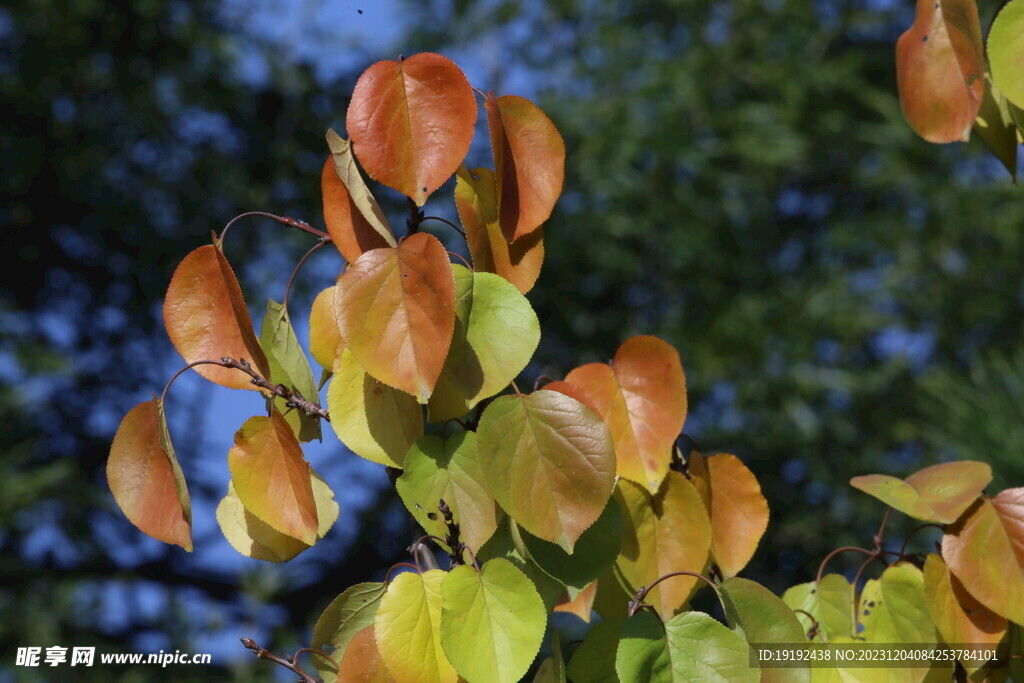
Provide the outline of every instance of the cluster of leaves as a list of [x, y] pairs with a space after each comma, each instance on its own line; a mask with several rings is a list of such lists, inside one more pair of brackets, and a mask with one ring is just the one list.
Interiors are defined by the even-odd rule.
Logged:
[[908, 123], [924, 139], [936, 143], [967, 141], [973, 128], [1015, 179], [1019, 142], [1024, 142], [1024, 36], [1024, 0], [1008, 0], [991, 23], [986, 42], [982, 38], [976, 0], [918, 0], [913, 24], [899, 39], [897, 45], [897, 74], [901, 105]]
[[[752, 558], [769, 522], [769, 509], [755, 475], [733, 454], [683, 453], [678, 444], [687, 415], [686, 381], [678, 351], [655, 336], [635, 336], [622, 343], [609, 363], [588, 363], [525, 394], [513, 383], [536, 351], [541, 326], [527, 298], [543, 262], [543, 225], [561, 192], [565, 149], [555, 126], [534, 104], [520, 97], [484, 95], [495, 169], [464, 166], [476, 120], [475, 92], [457, 66], [438, 54], [423, 54], [370, 66], [356, 86], [346, 120], [349, 141], [330, 131], [322, 181], [326, 233], [292, 218], [270, 217], [320, 238], [307, 256], [331, 242], [347, 262], [334, 285], [317, 295], [310, 313], [310, 353], [324, 370], [318, 383], [290, 321], [286, 302], [270, 302], [258, 337], [222, 245], [228, 229], [186, 257], [173, 276], [163, 308], [169, 336], [191, 369], [221, 386], [259, 391], [268, 411], [244, 422], [227, 457], [232, 480], [216, 514], [225, 536], [242, 555], [274, 562], [288, 561], [323, 537], [340, 515], [332, 490], [305, 459], [300, 444], [320, 437], [323, 419], [355, 454], [390, 468], [398, 494], [426, 534], [409, 548], [415, 562], [392, 579], [349, 587], [321, 615], [312, 637], [317, 667], [326, 680], [517, 681], [533, 670], [541, 680], [752, 680], [782, 677], [750, 664], [747, 643], [860, 642], [1008, 642], [1019, 651], [1024, 587], [1024, 489], [1010, 489], [991, 499], [979, 497], [992, 476], [987, 464], [963, 462], [929, 468], [903, 481], [875, 474], [852, 483], [915, 518], [945, 526], [942, 556], [899, 555], [880, 577], [862, 588], [835, 573], [792, 588], [781, 597], [738, 575]], [[164, 415], [164, 395], [141, 403], [125, 416], [112, 444], [107, 473], [115, 499], [130, 521], [147, 534], [191, 551], [191, 511], [185, 479], [175, 457]], [[429, 219], [420, 208], [454, 174], [455, 203], [473, 263], [452, 263], [442, 242], [418, 228]], [[362, 172], [409, 197], [408, 234], [399, 241], [363, 179]], [[548, 617], [566, 611], [593, 625], [580, 642], [562, 644]], [[720, 597], [728, 626], [690, 605], [705, 584]], [[430, 539], [449, 555], [452, 567], [444, 572], [422, 542]], [[961, 662], [972, 674], [1000, 672], [984, 662]], [[884, 559], [880, 530], [868, 562]], [[786, 669], [785, 678], [810, 679], [812, 670]], [[929, 673], [906, 669], [910, 681]], [[842, 676], [871, 681], [853, 669]]]

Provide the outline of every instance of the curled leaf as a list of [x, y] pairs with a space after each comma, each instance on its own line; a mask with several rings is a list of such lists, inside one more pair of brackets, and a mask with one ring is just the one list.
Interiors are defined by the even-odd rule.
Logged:
[[364, 252], [375, 248], [396, 246], [396, 241], [383, 212], [366, 185], [357, 167], [348, 142], [336, 134], [332, 129], [327, 132], [327, 142], [332, 154], [323, 167], [321, 182], [325, 223], [333, 242], [348, 262], [352, 263]]

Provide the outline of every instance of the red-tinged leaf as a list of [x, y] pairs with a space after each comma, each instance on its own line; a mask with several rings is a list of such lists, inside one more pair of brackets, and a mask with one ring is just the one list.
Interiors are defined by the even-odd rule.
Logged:
[[381, 61], [368, 68], [357, 81], [347, 114], [346, 125], [357, 158], [370, 177], [408, 196], [419, 206], [456, 171], [468, 151], [476, 122], [477, 108], [471, 86], [462, 72], [452, 61], [441, 55], [430, 53], [421, 53], [400, 61]]
[[614, 452], [607, 428], [593, 412], [577, 401], [560, 393], [541, 390], [528, 395], [500, 396], [482, 414], [478, 430], [477, 455], [487, 485], [499, 504], [515, 522], [534, 535], [558, 545], [570, 553], [581, 534], [597, 520], [611, 495], [615, 477]]
[[975, 500], [992, 478], [991, 467], [985, 463], [974, 461], [957, 461], [924, 468], [903, 480], [887, 475], [877, 474], [854, 477], [849, 481], [852, 486], [873, 496], [894, 508], [921, 521], [947, 524], [955, 522]]
[[696, 489], [701, 496], [710, 517], [712, 532], [712, 556], [726, 578], [733, 577], [741, 571], [751, 559], [767, 527], [769, 519], [769, 509], [768, 504], [754, 475], [734, 454], [718, 454], [705, 459], [701, 454], [694, 452], [688, 462], [690, 475]]
[[348, 142], [336, 134], [332, 129], [327, 132], [327, 141], [332, 155], [324, 165], [321, 181], [325, 223], [333, 242], [348, 262], [354, 262], [362, 253], [371, 249], [389, 246], [393, 247], [397, 244], [383, 212], [367, 187], [357, 167]]
[[[206, 245], [191, 252], [178, 266], [169, 285], [163, 308], [163, 316], [168, 335], [179, 354], [189, 363], [200, 360], [219, 360], [223, 357], [248, 360], [262, 377], [270, 379], [268, 363], [256, 336], [237, 279], [219, 247], [215, 245]], [[195, 368], [197, 373], [209, 380], [230, 388], [256, 389], [247, 375], [237, 370], [213, 365], [200, 365]]]
[[942, 555], [952, 572], [972, 596], [994, 613], [1014, 622], [1024, 624], [1024, 488], [1006, 489], [992, 499], [984, 498], [978, 501], [953, 525], [947, 529], [942, 541]]
[[130, 522], [146, 534], [166, 543], [178, 545], [192, 552], [190, 500], [183, 475], [171, 444], [161, 402], [155, 398], [137, 405], [123, 419], [114, 437], [106, 469], [107, 480], [116, 502]]
[[310, 331], [310, 351], [314, 358], [325, 371], [331, 371], [337, 359], [344, 347], [336, 317], [335, 294], [336, 286], [331, 286], [320, 292], [313, 302], [309, 321]]
[[498, 274], [509, 281], [525, 294], [533, 287], [540, 273], [544, 256], [543, 228], [539, 227], [511, 243], [506, 240], [499, 224], [496, 181], [494, 172], [485, 168], [478, 168], [470, 172], [463, 165], [458, 172], [455, 194], [455, 201], [460, 220], [465, 230], [474, 270]]
[[239, 499], [247, 510], [276, 530], [312, 546], [316, 541], [319, 523], [311, 481], [311, 472], [294, 432], [280, 413], [275, 410], [270, 417], [259, 416], [248, 419], [234, 436], [234, 444], [228, 456], [232, 480]]
[[914, 23], [899, 39], [897, 45], [897, 77], [901, 105], [906, 119], [915, 132], [928, 141], [938, 143], [967, 140], [983, 99], [985, 66], [978, 13], [974, 0], [918, 0]]
[[539, 108], [527, 99], [516, 96], [503, 96], [499, 98], [490, 93], [485, 103], [494, 158], [501, 227], [507, 241], [512, 242], [533, 231], [548, 219], [561, 192], [564, 179], [565, 145], [555, 126]]
[[389, 683], [395, 680], [389, 673], [385, 664], [377, 648], [373, 626], [371, 625], [358, 632], [348, 644], [339, 663], [339, 672], [336, 679], [337, 683]]
[[[700, 496], [684, 475], [674, 471], [668, 473], [658, 492], [652, 496], [645, 488], [621, 479], [615, 493], [626, 517], [626, 527], [617, 563], [618, 569], [633, 590], [651, 584], [660, 577], [675, 571], [702, 572], [708, 560], [712, 537], [710, 523]], [[658, 584], [648, 595], [647, 602], [654, 606], [663, 619], [669, 619], [686, 604], [698, 579], [687, 576], [677, 576]]]
[[621, 345], [610, 365], [595, 363], [582, 366], [570, 372], [565, 381], [579, 388], [589, 399], [586, 403], [595, 407], [598, 414], [609, 427], [615, 446], [618, 475], [646, 486], [652, 492], [657, 491], [670, 465], [674, 443], [683, 426], [687, 410], [685, 378], [678, 354], [671, 345], [654, 336], [635, 336]]
[[442, 369], [453, 336], [455, 317], [455, 281], [445, 248], [434, 236], [424, 233], [416, 233], [402, 242], [396, 249], [376, 249], [365, 253], [340, 277], [335, 295], [337, 320], [346, 345], [367, 373], [386, 384], [415, 396], [420, 403], [426, 403], [432, 393]]
[[564, 380], [549, 382], [542, 387], [546, 390], [554, 391], [571, 397], [582, 403], [592, 410], [596, 415], [598, 412], [597, 404], [593, 402], [587, 394], [582, 391], [579, 387]]
[[586, 623], [590, 623], [592, 616], [592, 611], [598, 587], [598, 580], [595, 580], [586, 587], [576, 593], [575, 597], [571, 598], [567, 593], [562, 602], [555, 606], [554, 611], [573, 614], [577, 616]]

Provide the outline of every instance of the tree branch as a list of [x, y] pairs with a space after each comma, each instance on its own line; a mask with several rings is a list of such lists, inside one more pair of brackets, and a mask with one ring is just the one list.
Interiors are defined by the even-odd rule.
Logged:
[[242, 644], [248, 649], [252, 650], [255, 654], [257, 658], [270, 660], [290, 670], [300, 677], [300, 681], [304, 683], [323, 683], [322, 679], [318, 676], [314, 677], [303, 670], [298, 664], [294, 657], [282, 658], [261, 647], [249, 638], [240, 638]]
[[330, 422], [329, 412], [317, 403], [306, 400], [301, 394], [281, 384], [275, 385], [259, 375], [245, 359], [238, 360], [228, 357], [222, 357], [219, 363], [224, 367], [237, 369], [249, 375], [253, 384], [269, 392], [274, 396], [284, 398], [288, 407], [301, 410], [308, 415], [320, 417]]

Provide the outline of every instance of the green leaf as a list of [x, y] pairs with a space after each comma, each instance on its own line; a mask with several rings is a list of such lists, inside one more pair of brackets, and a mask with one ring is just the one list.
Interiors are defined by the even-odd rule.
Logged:
[[604, 621], [596, 624], [589, 630], [570, 660], [567, 669], [567, 676], [575, 683], [619, 683], [615, 668], [617, 647], [622, 626], [621, 622]]
[[[268, 361], [273, 384], [282, 384], [311, 402], [319, 402], [317, 385], [308, 361], [294, 331], [286, 309], [282, 305], [268, 299], [268, 308], [261, 327], [260, 342]], [[288, 410], [284, 397], [274, 397], [274, 407], [282, 413], [295, 432], [301, 443], [321, 438], [320, 418], [308, 415], [299, 409]]]
[[552, 629], [551, 644], [552, 655], [544, 659], [533, 679], [533, 683], [566, 683], [566, 673], [565, 664], [562, 655], [560, 641], [557, 631]]
[[921, 521], [948, 524], [955, 522], [978, 497], [984, 488], [992, 479], [991, 467], [985, 463], [974, 461], [957, 461], [927, 467], [909, 476], [905, 481], [888, 475], [877, 474], [855, 477], [850, 480], [850, 484], [902, 512]]
[[465, 565], [454, 568], [445, 578], [441, 586], [443, 601], [441, 624], [441, 642], [448, 657], [460, 675], [470, 681], [515, 683], [527, 672], [542, 643], [546, 626], [546, 612], [543, 602], [529, 578], [505, 559], [493, 559], [484, 563], [479, 572], [473, 567]]
[[[821, 582], [808, 582], [791, 587], [784, 594], [782, 600], [793, 610], [802, 610], [812, 615], [818, 624], [819, 634], [812, 642], [831, 642], [834, 637], [850, 637], [853, 632], [851, 609], [853, 596], [851, 584], [844, 576], [837, 574], [828, 574], [822, 578]], [[796, 613], [797, 618], [803, 626], [804, 632], [808, 631], [813, 625], [807, 615]]]
[[1024, 0], [1012, 0], [1003, 6], [993, 21], [987, 38], [987, 50], [993, 83], [1016, 106], [1024, 108], [1024, 41], [1020, 40], [1024, 32]]
[[489, 405], [482, 415], [478, 430], [478, 458], [489, 488], [501, 507], [526, 530], [571, 552], [578, 538], [598, 518], [612, 492], [615, 475], [615, 455], [607, 427], [591, 410], [578, 401], [560, 393], [542, 390], [528, 395], [501, 396]]
[[460, 527], [462, 539], [473, 551], [478, 551], [494, 532], [502, 513], [485, 486], [483, 474], [476, 458], [476, 433], [463, 430], [449, 437], [425, 436], [416, 441], [405, 456], [403, 473], [396, 482], [396, 488], [406, 507], [426, 532], [444, 538], [447, 531], [444, 520], [438, 509], [439, 501], [443, 499], [451, 508], [454, 520]]
[[863, 626], [862, 637], [868, 643], [937, 643], [939, 636], [931, 620], [925, 598], [923, 572], [908, 562], [900, 562], [887, 568], [878, 580], [869, 580], [862, 591], [857, 618]]
[[[730, 625], [745, 637], [748, 643], [801, 643], [805, 641], [805, 632], [793, 611], [780, 599], [760, 584], [743, 578], [733, 577], [723, 582], [720, 587], [726, 610], [726, 615]], [[762, 671], [762, 681], [811, 681], [810, 668], [767, 668]]]
[[570, 588], [581, 590], [597, 578], [613, 564], [618, 553], [624, 525], [623, 515], [616, 500], [612, 497], [595, 523], [580, 536], [571, 555], [559, 546], [535, 537], [524, 530], [522, 537], [530, 558], [543, 570]]
[[441, 639], [442, 582], [448, 577], [442, 570], [431, 570], [420, 574], [409, 572], [400, 574], [392, 581], [380, 603], [374, 621], [375, 636], [379, 652], [392, 676], [399, 681], [418, 681], [430, 683], [455, 683], [458, 677], [442, 650]]
[[524, 545], [520, 536], [520, 531], [513, 521], [506, 517], [498, 526], [497, 530], [477, 553], [478, 562], [485, 562], [497, 558], [507, 559], [529, 578], [540, 595], [548, 612], [552, 610], [566, 592], [566, 586], [540, 569], [533, 561], [526, 558]]
[[656, 614], [645, 610], [637, 613], [629, 618], [622, 627], [615, 662], [615, 669], [620, 681], [644, 681], [650, 683], [666, 683], [672, 681], [671, 661], [664, 625]]
[[750, 666], [748, 645], [743, 638], [703, 612], [685, 612], [674, 617], [664, 624], [672, 665], [673, 681], [681, 681], [736, 683], [758, 683], [761, 679], [759, 668]]
[[525, 368], [537, 347], [540, 337], [539, 321], [529, 302], [516, 287], [501, 276], [486, 272], [474, 273], [459, 264], [452, 264], [456, 285], [456, 320], [451, 346], [429, 404], [430, 421], [442, 421], [464, 415], [481, 401], [501, 391]]
[[401, 467], [408, 450], [424, 432], [422, 410], [414, 397], [374, 379], [363, 370], [351, 352], [347, 347], [337, 359], [327, 397], [332, 427], [341, 441], [357, 455], [376, 463], [394, 467]]
[[[368, 582], [354, 585], [347, 589], [332, 601], [316, 622], [310, 647], [323, 651], [332, 656], [336, 662], [356, 633], [373, 625], [379, 605], [387, 588], [387, 584], [378, 582]], [[321, 658], [313, 657], [314, 664], [327, 683], [331, 683], [338, 673], [335, 667]]]

